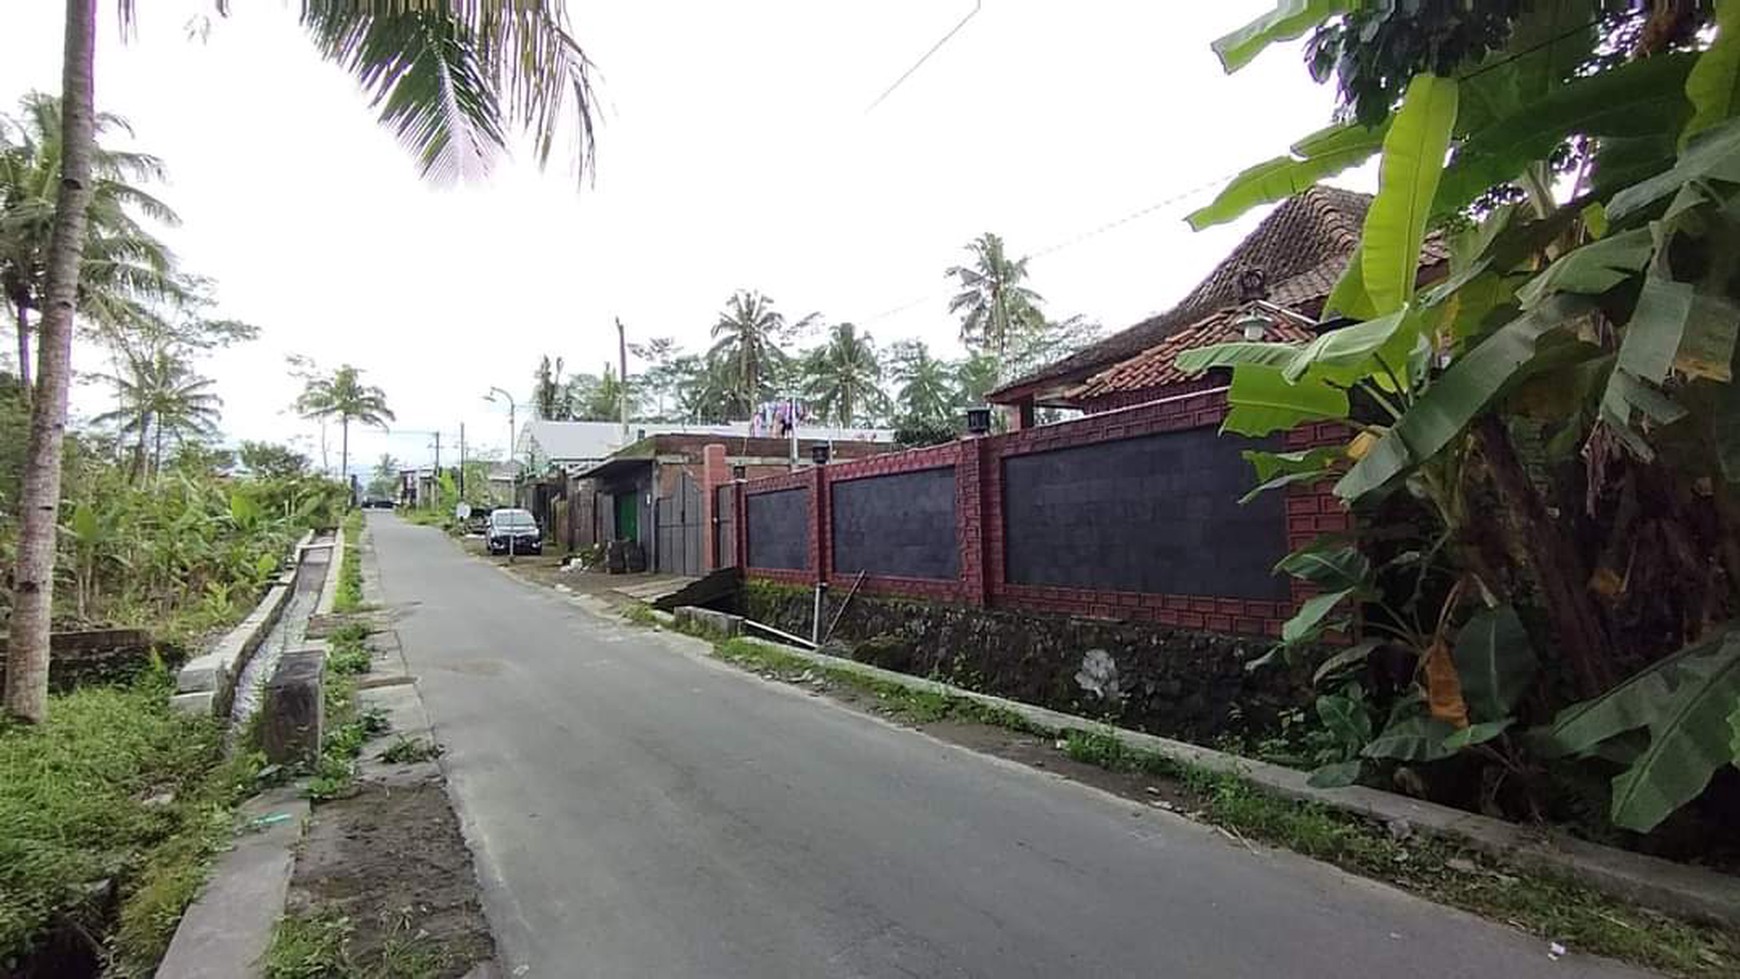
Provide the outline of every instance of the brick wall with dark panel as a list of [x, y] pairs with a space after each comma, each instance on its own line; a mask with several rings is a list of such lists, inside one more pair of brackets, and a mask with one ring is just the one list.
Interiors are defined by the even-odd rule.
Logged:
[[956, 534], [957, 496], [955, 467], [949, 466], [864, 478], [830, 480], [831, 565], [835, 575], [856, 575], [861, 572], [874, 575], [953, 580], [958, 577], [960, 550]]
[[1272, 601], [1289, 597], [1287, 583], [1270, 572], [1285, 552], [1281, 495], [1266, 493], [1244, 506], [1238, 502], [1251, 485], [1251, 466], [1238, 453], [1262, 443], [1220, 435], [1214, 428], [1195, 428], [1011, 456], [1003, 460], [1003, 517], [1005, 525], [1007, 582], [1014, 585], [1057, 586], [1150, 594], [1196, 594]]
[[[1240, 440], [1215, 434], [1227, 411], [1225, 390], [1217, 387], [1090, 415], [1072, 421], [823, 467], [822, 473], [795, 473], [738, 484], [742, 503], [778, 489], [844, 485], [862, 479], [952, 467], [955, 482], [954, 535], [958, 556], [953, 579], [870, 573], [862, 591], [1021, 611], [1153, 623], [1160, 626], [1234, 634], [1275, 636], [1310, 589], [1268, 573], [1276, 559], [1322, 532], [1347, 528], [1349, 517], [1327, 484], [1291, 486], [1241, 507], [1235, 502], [1252, 486], [1253, 474], [1240, 457]], [[797, 583], [814, 582], [819, 571], [839, 588], [866, 560], [851, 551], [862, 529], [838, 535], [833, 492], [808, 509], [810, 562], [800, 570], [762, 570], [751, 555], [748, 576]], [[1276, 441], [1293, 450], [1346, 438], [1338, 425], [1305, 425]]]
[[810, 552], [810, 493], [805, 487], [800, 486], [767, 492], [759, 492], [748, 495], [746, 501], [746, 530], [749, 568], [778, 571], [804, 571], [813, 567]]

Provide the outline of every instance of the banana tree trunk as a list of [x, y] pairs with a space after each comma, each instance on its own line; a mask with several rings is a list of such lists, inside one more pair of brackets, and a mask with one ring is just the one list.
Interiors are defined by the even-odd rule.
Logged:
[[61, 177], [46, 264], [46, 298], [40, 319], [39, 367], [23, 477], [4, 701], [7, 713], [37, 724], [46, 720], [50, 632], [62, 453], [71, 369], [72, 336], [89, 201], [94, 140], [93, 75], [96, 0], [66, 0], [63, 68]]
[[1554, 523], [1517, 457], [1504, 424], [1490, 413], [1475, 428], [1480, 448], [1489, 468], [1502, 511], [1500, 518], [1510, 535], [1515, 562], [1523, 566], [1539, 587], [1539, 599], [1562, 661], [1568, 666], [1579, 697], [1591, 698], [1610, 688], [1614, 680], [1610, 637], [1588, 588], [1589, 572], [1572, 542]]

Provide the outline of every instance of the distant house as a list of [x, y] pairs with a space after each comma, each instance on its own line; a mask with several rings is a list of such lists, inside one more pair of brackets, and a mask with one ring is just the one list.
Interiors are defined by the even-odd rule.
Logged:
[[[715, 424], [697, 424], [654, 422], [630, 422], [625, 439], [622, 425], [618, 422], [532, 420], [525, 423], [517, 437], [514, 456], [535, 475], [558, 471], [575, 474], [594, 466], [621, 450], [653, 436], [666, 435], [710, 436], [723, 439], [753, 437], [750, 422]], [[801, 441], [850, 442], [893, 442], [893, 433], [889, 430], [862, 428], [858, 429], [800, 425], [797, 434]]]
[[[1369, 195], [1318, 185], [1279, 204], [1216, 268], [1177, 305], [989, 393], [988, 401], [1004, 407], [1012, 429], [1033, 427], [1036, 407], [1055, 407], [1094, 413], [1150, 402], [1158, 398], [1223, 385], [1225, 377], [1188, 378], [1173, 365], [1177, 355], [1185, 350], [1254, 337], [1268, 341], [1305, 342], [1336, 323], [1319, 323], [1327, 299], [1356, 249], [1370, 199]], [[1420, 279], [1427, 282], [1443, 274], [1449, 252], [1440, 238], [1429, 238], [1421, 257]]]
[[672, 574], [701, 574], [716, 543], [711, 510], [717, 486], [737, 478], [753, 478], [812, 465], [812, 451], [825, 445], [833, 459], [847, 460], [896, 450], [890, 430], [798, 426], [795, 440], [753, 435], [749, 422], [714, 425], [644, 422], [629, 425], [630, 441], [624, 446], [619, 422], [555, 422], [539, 420], [527, 423], [516, 442], [516, 457], [527, 466], [519, 488], [519, 501], [536, 514], [551, 545], [562, 550], [579, 550], [610, 541], [633, 541], [642, 546], [648, 569]]

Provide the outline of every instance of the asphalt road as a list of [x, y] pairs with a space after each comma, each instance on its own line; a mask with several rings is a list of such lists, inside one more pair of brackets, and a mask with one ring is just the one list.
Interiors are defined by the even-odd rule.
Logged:
[[593, 616], [555, 592], [520, 582], [463, 553], [437, 532], [370, 514], [384, 597], [401, 613], [398, 631], [445, 755], [455, 801], [483, 881], [485, 906], [511, 974], [538, 977], [1290, 977], [1618, 977], [1642, 973], [1576, 955], [1550, 962], [1545, 942], [1284, 852], [1251, 853], [1204, 826], [1030, 768], [978, 754], [704, 659], [691, 641]]

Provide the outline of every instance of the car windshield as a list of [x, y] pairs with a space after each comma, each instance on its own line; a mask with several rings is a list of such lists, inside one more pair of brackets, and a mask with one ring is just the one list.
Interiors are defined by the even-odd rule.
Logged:
[[509, 511], [499, 511], [491, 516], [497, 525], [505, 529], [527, 529], [535, 527], [535, 522], [530, 513], [523, 510], [513, 510]]

